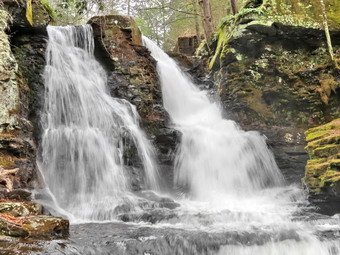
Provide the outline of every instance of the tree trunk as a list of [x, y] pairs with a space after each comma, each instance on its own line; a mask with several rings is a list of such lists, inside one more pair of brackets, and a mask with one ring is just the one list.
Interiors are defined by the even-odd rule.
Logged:
[[199, 23], [199, 18], [198, 20], [199, 15], [198, 10], [198, 4], [197, 0], [192, 0], [193, 8], [195, 15], [196, 13], [195, 20], [195, 25], [197, 40], [198, 44], [200, 44], [201, 38]]
[[238, 13], [237, 4], [237, 0], [231, 0], [231, 5], [232, 11], [234, 15]]
[[203, 14], [203, 21], [202, 19], [205, 35], [206, 39], [209, 45], [211, 42], [211, 40], [213, 32], [213, 23], [212, 19], [211, 10], [210, 0], [199, 0], [199, 3], [201, 7]]
[[325, 30], [326, 39], [327, 41], [328, 49], [331, 59], [334, 64], [336, 68], [339, 68], [337, 64], [337, 62], [335, 58], [334, 57], [333, 49], [330, 35], [328, 25], [326, 13], [325, 5], [323, 0], [320, 0], [322, 12], [323, 21], [323, 25]]

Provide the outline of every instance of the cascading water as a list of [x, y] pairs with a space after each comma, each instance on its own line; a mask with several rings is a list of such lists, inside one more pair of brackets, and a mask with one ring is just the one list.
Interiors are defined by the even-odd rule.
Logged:
[[138, 125], [138, 114], [134, 106], [124, 100], [116, 99], [111, 97], [106, 86], [106, 73], [100, 65], [94, 58], [94, 44], [91, 25], [75, 27], [47, 27], [49, 38], [46, 56], [47, 62], [44, 75], [46, 88], [45, 97], [45, 107], [42, 122], [44, 130], [42, 141], [42, 170], [47, 185], [54, 196], [60, 207], [77, 219], [92, 221], [110, 220], [114, 218], [113, 210], [129, 192], [129, 181], [125, 173], [123, 158], [124, 144], [123, 140], [127, 137], [132, 140], [138, 150], [138, 154], [143, 164], [147, 181], [151, 188], [157, 189], [157, 173], [153, 159], [153, 149]]
[[175, 170], [176, 174], [175, 183], [180, 186], [188, 187], [193, 197], [197, 199], [205, 199], [210, 200], [215, 197], [223, 195], [234, 196], [246, 196], [266, 187], [283, 185], [283, 179], [272, 154], [268, 149], [264, 138], [256, 132], [243, 132], [234, 121], [223, 119], [221, 111], [217, 104], [211, 102], [204, 91], [200, 91], [182, 72], [173, 60], [171, 59], [150, 40], [144, 37], [144, 42], [151, 51], [153, 56], [158, 62], [158, 70], [161, 80], [164, 105], [176, 127], [182, 134], [182, 140], [177, 154]]
[[[284, 180], [276, 164], [272, 154], [266, 146], [265, 138], [256, 132], [244, 132], [233, 121], [222, 119], [222, 112], [217, 104], [210, 101], [206, 93], [199, 90], [191, 80], [180, 69], [175, 62], [152, 41], [144, 37], [143, 42], [157, 61], [157, 68], [161, 82], [164, 105], [172, 120], [175, 128], [182, 133], [182, 140], [175, 158], [175, 176], [174, 183], [189, 193], [189, 200], [181, 200], [180, 225], [184, 226], [193, 227], [227, 236], [234, 231], [238, 233], [235, 238], [230, 238], [219, 250], [219, 254], [304, 254], [308, 255], [333, 254], [340, 254], [339, 216], [335, 216], [327, 221], [306, 221], [301, 216], [308, 211], [303, 191], [293, 186], [285, 186]], [[333, 239], [327, 240], [326, 235], [327, 229], [336, 230]], [[250, 239], [249, 234], [255, 237]]]

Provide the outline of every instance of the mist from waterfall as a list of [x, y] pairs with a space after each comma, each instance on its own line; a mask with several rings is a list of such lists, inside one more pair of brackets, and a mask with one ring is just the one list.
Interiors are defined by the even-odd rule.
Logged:
[[42, 171], [47, 185], [60, 207], [77, 219], [92, 221], [112, 220], [115, 216], [114, 209], [129, 194], [130, 184], [126, 174], [123, 157], [125, 146], [125, 141], [129, 140], [136, 147], [144, 169], [147, 185], [153, 189], [158, 189], [158, 175], [154, 158], [153, 148], [139, 127], [139, 117], [135, 107], [125, 100], [114, 98], [110, 95], [107, 86], [106, 73], [94, 57], [94, 42], [91, 25], [74, 27], [55, 27], [51, 26], [47, 27], [49, 37], [46, 55], [47, 62], [44, 74], [45, 84], [45, 105], [42, 120], [43, 129], [42, 146]]

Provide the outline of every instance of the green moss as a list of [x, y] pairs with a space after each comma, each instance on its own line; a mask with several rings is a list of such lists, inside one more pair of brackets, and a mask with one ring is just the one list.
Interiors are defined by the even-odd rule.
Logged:
[[209, 64], [209, 69], [211, 70], [214, 66], [217, 58], [220, 57], [221, 54], [220, 54], [222, 50], [228, 42], [232, 35], [232, 32], [228, 33], [226, 29], [223, 28], [225, 27], [220, 27], [217, 33], [217, 47], [215, 51], [215, 53], [212, 59]]
[[313, 128], [310, 129], [305, 132], [306, 137], [308, 137], [311, 133], [315, 133], [315, 132], [331, 130], [336, 129], [340, 130], [340, 119], [337, 119], [333, 121], [324, 125]]
[[306, 136], [306, 141], [308, 142], [318, 139], [322, 138], [329, 135], [329, 132], [321, 130], [320, 132], [319, 130], [311, 133], [308, 133]]
[[324, 175], [320, 177], [321, 183], [320, 181], [320, 186], [321, 188], [325, 186], [325, 184], [335, 184], [336, 182], [340, 182], [340, 172], [336, 171], [328, 170]]
[[328, 168], [330, 163], [326, 162], [319, 163], [318, 160], [309, 160], [306, 166], [306, 172], [309, 176], [318, 177], [322, 175]]
[[339, 126], [340, 120], [336, 118], [336, 120], [321, 126], [310, 129], [305, 133], [309, 142], [306, 148], [311, 158], [307, 163], [304, 181], [310, 192], [314, 194], [324, 194], [336, 196], [340, 196], [340, 124]]
[[323, 157], [326, 158], [330, 156], [331, 155], [335, 154], [340, 153], [340, 145], [332, 144], [328, 144], [330, 145], [326, 145], [319, 147], [318, 147], [315, 149], [310, 153], [312, 158], [318, 157], [317, 158]]

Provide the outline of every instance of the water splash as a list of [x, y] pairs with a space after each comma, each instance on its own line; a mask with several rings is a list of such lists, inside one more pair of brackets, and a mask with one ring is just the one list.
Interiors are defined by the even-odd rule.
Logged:
[[91, 25], [75, 27], [47, 27], [49, 38], [46, 55], [47, 63], [44, 74], [45, 82], [45, 106], [42, 121], [44, 131], [42, 141], [42, 167], [46, 182], [49, 188], [62, 208], [72, 214], [77, 218], [85, 220], [110, 220], [114, 218], [114, 209], [129, 191], [129, 181], [127, 177], [123, 158], [125, 138], [132, 140], [138, 151], [139, 156], [143, 164], [147, 182], [152, 189], [158, 189], [157, 172], [153, 158], [154, 154], [152, 147], [139, 127], [139, 116], [134, 106], [124, 100], [112, 98], [108, 91], [105, 71], [94, 58], [94, 43]]

